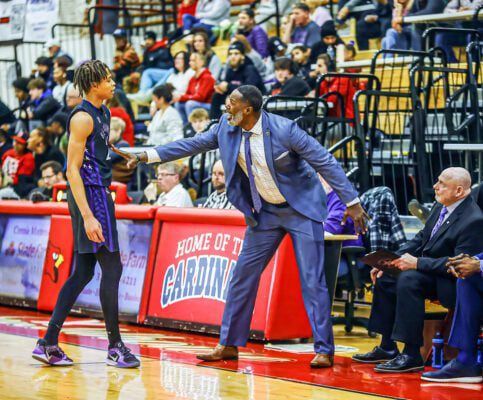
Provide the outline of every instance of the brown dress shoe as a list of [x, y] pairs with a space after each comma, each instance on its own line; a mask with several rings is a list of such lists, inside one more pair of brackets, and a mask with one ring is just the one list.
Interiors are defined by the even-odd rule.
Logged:
[[310, 365], [311, 368], [325, 368], [332, 367], [333, 365], [333, 355], [330, 355], [321, 353], [317, 353], [316, 355], [311, 362]]
[[238, 348], [235, 346], [225, 346], [218, 344], [210, 353], [206, 354], [200, 354], [196, 356], [198, 359], [211, 362], [215, 361], [226, 360], [238, 360]]

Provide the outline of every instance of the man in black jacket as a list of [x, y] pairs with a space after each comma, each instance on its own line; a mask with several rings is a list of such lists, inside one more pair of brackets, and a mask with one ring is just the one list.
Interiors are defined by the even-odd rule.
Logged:
[[265, 87], [260, 74], [251, 61], [245, 55], [245, 50], [244, 46], [241, 42], [235, 41], [229, 46], [227, 63], [225, 67], [222, 71], [218, 81], [214, 88], [215, 92], [212, 99], [212, 105], [210, 111], [210, 119], [218, 119], [221, 115], [221, 105], [225, 103], [226, 97], [235, 89], [242, 85], [250, 84], [255, 86], [263, 93], [265, 93]]
[[[375, 283], [373, 303], [368, 330], [380, 333], [382, 337], [381, 344], [368, 353], [353, 355], [353, 361], [377, 364], [374, 371], [396, 373], [424, 370], [424, 363], [420, 353], [420, 348], [423, 344], [424, 304], [425, 299], [437, 299], [445, 308], [454, 308], [456, 295], [455, 278], [447, 272], [446, 264], [449, 258], [461, 254], [478, 254], [483, 248], [483, 213], [470, 195], [471, 179], [468, 171], [462, 168], [448, 168], [441, 173], [434, 187], [437, 204], [433, 209], [424, 228], [410, 241], [400, 248], [397, 254], [401, 257], [390, 263], [396, 272], [373, 270], [371, 274]], [[403, 342], [405, 346], [402, 353], [398, 352], [396, 341]]]

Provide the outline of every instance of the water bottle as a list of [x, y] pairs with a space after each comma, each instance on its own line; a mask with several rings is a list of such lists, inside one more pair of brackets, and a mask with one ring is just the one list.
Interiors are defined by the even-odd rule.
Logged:
[[443, 349], [444, 347], [444, 339], [441, 333], [437, 332], [432, 341], [432, 367], [436, 369], [439, 369], [443, 367], [444, 363]]
[[480, 330], [480, 334], [477, 343], [477, 364], [481, 366], [483, 366], [483, 326]]

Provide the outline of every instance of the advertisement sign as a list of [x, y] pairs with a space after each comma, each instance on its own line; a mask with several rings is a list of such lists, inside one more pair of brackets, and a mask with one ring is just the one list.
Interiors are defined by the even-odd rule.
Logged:
[[[141, 299], [151, 237], [152, 227], [152, 222], [125, 220], [117, 220], [117, 226], [119, 237], [119, 241], [123, 270], [120, 283], [119, 292], [119, 312], [125, 314], [137, 315]], [[99, 296], [99, 292], [101, 277], [101, 270], [98, 263], [96, 266], [94, 278], [85, 288], [78, 298], [75, 307], [100, 311], [101, 308]]]
[[[148, 310], [149, 317], [211, 325], [220, 325], [228, 289], [243, 242], [245, 227], [237, 226], [164, 222], [162, 228], [159, 242]], [[265, 324], [265, 311], [267, 307], [270, 279], [262, 279], [259, 289], [251, 329], [263, 331]], [[264, 273], [266, 277], [272, 275], [273, 259]]]
[[58, 23], [59, 9], [59, 0], [28, 0], [25, 17], [25, 24], [24, 41], [41, 42], [47, 42], [51, 37], [51, 29], [54, 24]]
[[12, 0], [8, 1], [0, 1], [0, 42], [6, 42], [14, 40], [21, 40], [24, 34], [25, 20], [26, 0]]
[[50, 227], [50, 217], [38, 216], [31, 216], [27, 217], [0, 215], [0, 296], [38, 301], [39, 291], [48, 242]]

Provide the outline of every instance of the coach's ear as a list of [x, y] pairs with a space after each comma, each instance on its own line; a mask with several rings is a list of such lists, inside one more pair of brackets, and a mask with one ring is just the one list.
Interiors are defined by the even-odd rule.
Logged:
[[248, 106], [243, 109], [243, 113], [246, 115], [249, 115], [253, 113], [254, 111], [253, 106], [249, 105], [251, 106]]

